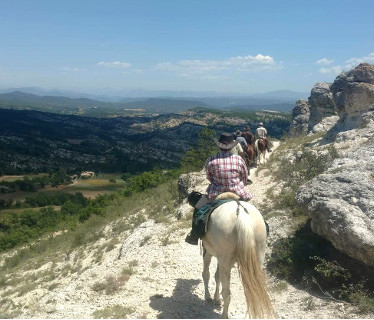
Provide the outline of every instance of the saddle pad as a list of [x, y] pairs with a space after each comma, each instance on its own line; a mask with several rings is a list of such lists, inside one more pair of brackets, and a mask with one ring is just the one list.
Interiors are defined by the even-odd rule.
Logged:
[[192, 231], [195, 235], [201, 238], [203, 237], [206, 231], [206, 226], [210, 216], [211, 212], [221, 205], [227, 202], [234, 201], [236, 200], [234, 199], [228, 199], [226, 200], [218, 200], [211, 203], [209, 203], [205, 205], [201, 208], [199, 209], [195, 209], [193, 216]]

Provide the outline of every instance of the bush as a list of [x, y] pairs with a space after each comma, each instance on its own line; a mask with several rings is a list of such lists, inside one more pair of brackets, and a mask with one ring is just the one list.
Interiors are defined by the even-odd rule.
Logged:
[[303, 215], [306, 211], [298, 205], [295, 200], [295, 197], [301, 185], [312, 179], [327, 170], [333, 161], [338, 155], [337, 150], [331, 146], [327, 148], [326, 153], [319, 154], [309, 151], [304, 151], [301, 160], [292, 163], [287, 159], [282, 159], [275, 174], [276, 178], [284, 183], [281, 191], [274, 200], [274, 207], [281, 209], [288, 209], [293, 216]]
[[370, 310], [374, 310], [374, 297], [369, 290], [374, 284], [374, 270], [336, 250], [331, 243], [312, 232], [310, 225], [310, 220], [298, 229], [293, 237], [278, 240], [275, 244], [270, 258], [268, 264], [268, 270], [273, 274], [281, 279], [287, 280], [295, 284], [301, 284], [305, 287], [319, 293], [324, 293], [328, 292], [334, 297], [346, 300], [357, 304], [361, 303], [361, 308], [366, 311]]

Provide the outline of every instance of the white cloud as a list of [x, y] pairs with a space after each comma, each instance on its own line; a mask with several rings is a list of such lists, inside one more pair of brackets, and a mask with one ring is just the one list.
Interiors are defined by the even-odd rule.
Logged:
[[165, 62], [157, 64], [155, 68], [156, 70], [161, 71], [172, 72], [186, 75], [187, 74], [204, 74], [214, 72], [218, 72], [227, 70], [246, 71], [276, 70], [281, 69], [281, 64], [275, 62], [273, 57], [260, 54], [251, 57], [250, 55], [233, 57], [223, 60], [182, 60], [176, 63], [170, 62]]
[[325, 68], [323, 67], [320, 69], [319, 70], [320, 73], [325, 74], [331, 74], [329, 73], [335, 74], [337, 75], [341, 73], [343, 69], [342, 68], [341, 66], [336, 66], [329, 68]]
[[365, 62], [370, 63], [374, 63], [374, 52], [373, 52], [364, 57], [358, 58], [352, 58], [346, 61], [345, 60], [346, 64], [345, 68], [347, 69], [351, 69], [361, 63]]
[[100, 62], [96, 64], [99, 66], [101, 66], [115, 68], [130, 68], [131, 66], [131, 64], [129, 63], [117, 61], [112, 61], [114, 62]]
[[[347, 60], [346, 59], [344, 66], [332, 66], [327, 68], [323, 67], [319, 69], [319, 72], [323, 74], [336, 74], [336, 75], [340, 74], [343, 70], [346, 71], [350, 70], [355, 67], [359, 64], [364, 62], [369, 63], [374, 63], [374, 52], [373, 52], [366, 55], [368, 56], [357, 58], [351, 58]], [[332, 61], [334, 60], [328, 60], [324, 58], [317, 61], [316, 64], [321, 64]]]
[[316, 64], [323, 65], [329, 65], [335, 61], [332, 59], [330, 60], [326, 58], [322, 58], [322, 59], [316, 61]]

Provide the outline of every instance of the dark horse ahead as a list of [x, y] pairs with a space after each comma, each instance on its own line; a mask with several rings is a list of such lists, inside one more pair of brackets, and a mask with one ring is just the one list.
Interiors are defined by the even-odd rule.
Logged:
[[266, 157], [267, 145], [267, 141], [263, 139], [259, 138], [261, 139], [256, 140], [255, 144], [258, 152], [257, 163], [261, 164], [261, 156], [262, 156], [264, 164], [266, 161]]
[[245, 162], [248, 168], [252, 163], [254, 158], [255, 152], [254, 146], [250, 144], [248, 144], [247, 149], [248, 150], [244, 150], [244, 151], [241, 155]]

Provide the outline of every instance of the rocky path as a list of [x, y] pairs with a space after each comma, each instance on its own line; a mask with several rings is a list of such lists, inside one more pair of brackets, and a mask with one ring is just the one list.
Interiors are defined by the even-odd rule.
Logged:
[[[57, 276], [55, 281], [59, 285], [52, 289], [39, 288], [18, 298], [14, 297], [13, 302], [21, 312], [18, 318], [92, 318], [98, 315], [93, 312], [120, 306], [122, 312], [127, 308], [127, 314], [122, 313], [122, 317], [135, 318], [219, 318], [221, 313], [221, 306], [213, 306], [205, 302], [202, 278], [202, 259], [200, 247], [186, 244], [184, 238], [190, 228], [175, 228], [171, 225], [155, 224], [151, 220], [139, 226], [132, 234], [123, 234], [123, 240], [112, 250], [105, 253], [100, 264], [92, 262], [94, 253], [101, 243], [99, 242], [86, 249], [84, 253], [73, 252], [69, 259], [54, 267]], [[360, 314], [348, 304], [316, 297], [287, 283], [268, 276], [268, 285], [277, 318], [361, 318]], [[237, 268], [232, 269], [231, 289], [232, 296], [229, 312], [230, 318], [243, 318], [245, 314], [245, 303], [243, 290], [238, 275]], [[265, 170], [260, 170], [258, 176], [253, 169], [250, 176], [253, 183], [247, 188], [255, 194], [254, 205], [261, 202], [267, 189], [272, 185], [271, 177], [267, 175]], [[293, 224], [286, 217], [277, 217], [268, 220], [272, 230], [268, 243], [267, 254], [270, 255], [272, 245], [278, 238], [286, 236]], [[85, 255], [79, 271], [68, 277], [62, 275], [63, 268], [77, 260], [77, 255]], [[96, 283], [104, 282], [108, 283], [111, 276], [115, 283], [120, 284], [119, 289], [113, 293], [94, 290]], [[214, 258], [211, 267], [211, 276], [215, 273], [216, 263]], [[211, 292], [214, 293], [214, 279], [211, 277], [210, 286]], [[113, 313], [106, 313], [102, 316], [109, 319]], [[123, 272], [132, 266], [132, 272]]]

